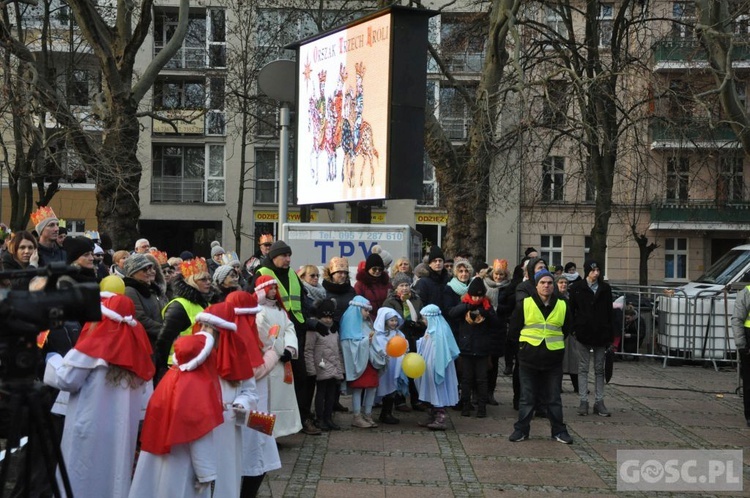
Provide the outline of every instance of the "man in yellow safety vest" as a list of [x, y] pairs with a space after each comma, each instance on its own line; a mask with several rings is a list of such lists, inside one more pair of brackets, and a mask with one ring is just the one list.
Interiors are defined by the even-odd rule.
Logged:
[[535, 293], [521, 301], [514, 311], [509, 324], [509, 333], [518, 337], [519, 349], [518, 354], [519, 376], [521, 389], [518, 420], [514, 425], [514, 430], [508, 440], [518, 442], [528, 439], [535, 406], [545, 406], [551, 426], [552, 438], [562, 443], [569, 444], [573, 442], [564, 423], [561, 397], [562, 365], [564, 350], [564, 338], [572, 331], [572, 317], [565, 301], [555, 296], [553, 276], [548, 270], [544, 269], [534, 275]]

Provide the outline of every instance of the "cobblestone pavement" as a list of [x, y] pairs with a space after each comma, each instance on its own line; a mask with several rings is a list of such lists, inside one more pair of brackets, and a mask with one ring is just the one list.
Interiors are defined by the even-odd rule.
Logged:
[[[531, 497], [563, 493], [567, 496], [622, 496], [616, 490], [617, 449], [750, 449], [750, 431], [742, 414], [742, 400], [736, 393], [738, 378], [735, 369], [723, 368], [718, 371], [698, 365], [670, 366], [663, 368], [661, 362], [642, 360], [616, 362], [614, 377], [605, 390], [605, 401], [613, 417], [577, 416], [578, 397], [567, 378], [563, 381], [563, 400], [565, 421], [575, 441], [573, 445], [564, 445], [551, 440], [548, 420], [536, 418], [532, 423], [530, 440], [514, 443], [507, 441], [518, 412], [512, 409], [512, 389], [510, 377], [501, 377], [495, 394], [501, 406], [489, 406], [487, 419], [461, 417], [459, 412], [450, 410], [449, 431], [433, 432], [416, 425], [421, 413], [398, 413], [401, 424], [362, 430], [350, 427], [351, 414], [337, 414], [336, 419], [343, 429], [318, 436], [294, 435], [278, 440], [283, 468], [270, 474], [261, 488], [261, 497], [397, 497], [402, 498], [483, 497]], [[744, 494], [718, 494], [722, 496], [750, 496], [750, 451], [743, 451]], [[630, 496], [657, 496], [653, 493], [631, 493]], [[682, 496], [676, 493], [663, 496]]]

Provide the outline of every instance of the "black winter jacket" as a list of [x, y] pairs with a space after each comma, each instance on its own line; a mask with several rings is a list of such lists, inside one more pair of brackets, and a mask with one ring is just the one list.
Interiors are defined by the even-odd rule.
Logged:
[[413, 289], [420, 298], [424, 306], [431, 304], [438, 306], [442, 310], [444, 310], [444, 305], [443, 294], [445, 285], [451, 280], [452, 276], [444, 269], [438, 273], [428, 267], [428, 276], [420, 278], [414, 285]]
[[161, 313], [162, 309], [166, 302], [160, 292], [159, 287], [155, 284], [148, 285], [130, 277], [124, 277], [125, 288], [125, 295], [129, 297], [133, 300], [135, 307], [135, 318], [144, 326], [153, 347], [162, 328], [163, 321]]
[[609, 346], [613, 340], [613, 325], [614, 317], [612, 305], [612, 294], [610, 285], [600, 279], [596, 295], [590, 288], [587, 280], [583, 279], [572, 284], [569, 288], [569, 300], [574, 322], [574, 333], [577, 340], [583, 344], [591, 346]]
[[348, 307], [351, 300], [356, 296], [356, 292], [349, 281], [342, 284], [338, 284], [324, 278], [322, 285], [326, 292], [326, 297], [335, 300], [336, 304], [336, 308], [334, 312], [334, 322], [339, 324], [341, 317]]
[[[458, 322], [458, 333], [457, 342], [461, 355], [486, 356], [490, 354], [490, 348], [494, 340], [494, 336], [499, 335], [498, 324], [498, 319], [494, 309], [490, 306], [486, 311], [482, 306], [461, 302], [449, 311], [449, 316]], [[485, 317], [481, 323], [469, 323], [466, 319], [466, 314], [470, 312], [474, 315]]]

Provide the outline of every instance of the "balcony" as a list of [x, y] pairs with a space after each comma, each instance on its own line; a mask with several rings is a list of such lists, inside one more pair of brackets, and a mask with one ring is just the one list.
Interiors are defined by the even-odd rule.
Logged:
[[153, 134], [195, 134], [202, 135], [204, 132], [204, 119], [205, 111], [201, 110], [194, 110], [176, 109], [174, 110], [161, 110], [155, 111], [155, 114], [169, 121], [164, 121], [156, 119], [152, 119]]
[[151, 203], [200, 203], [204, 202], [204, 179], [161, 178], [157, 177], [152, 177], [151, 190]]
[[651, 144], [652, 149], [693, 148], [713, 148], [723, 146], [734, 142], [739, 147], [736, 135], [727, 122], [718, 122], [714, 120], [695, 118], [678, 118], [672, 119], [660, 117], [653, 119], [650, 124]]
[[[709, 68], [707, 53], [698, 40], [688, 38], [686, 39], [669, 39], [656, 42], [654, 46], [654, 58], [655, 70], [666, 69]], [[735, 67], [750, 67], [750, 41], [744, 38], [735, 41], [732, 53]]]
[[703, 200], [665, 200], [652, 203], [650, 211], [650, 230], [657, 230], [728, 231], [741, 230], [747, 230], [750, 225], [750, 201], [739, 200], [735, 201]]

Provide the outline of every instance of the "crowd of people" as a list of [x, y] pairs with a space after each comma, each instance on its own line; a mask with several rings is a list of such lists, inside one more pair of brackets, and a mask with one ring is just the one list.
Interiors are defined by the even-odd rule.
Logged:
[[[258, 250], [244, 262], [215, 241], [205, 259], [186, 251], [173, 258], [139, 238], [132, 250], [114, 250], [99, 233], [77, 238], [61, 234], [55, 213], [45, 206], [32, 215], [36, 234], [24, 231], [12, 234], [2, 257], [4, 269], [20, 269], [64, 262], [77, 268], [73, 278], [81, 282], [102, 282], [101, 321], [93, 323], [65, 322], [47, 332], [42, 343], [44, 364], [39, 374], [55, 395], [53, 409], [62, 428], [62, 449], [73, 493], [82, 496], [194, 496], [255, 497], [266, 473], [282, 467], [274, 439], [302, 431], [310, 436], [342, 429], [336, 412], [351, 412], [351, 427], [364, 430], [383, 424], [399, 424], [398, 412], [424, 411], [420, 426], [439, 431], [447, 429], [448, 409], [457, 409], [462, 417], [487, 417], [487, 405], [497, 405], [497, 376], [513, 375], [513, 406], [519, 413], [510, 441], [526, 440], [534, 415], [548, 417], [553, 439], [568, 444], [573, 442], [565, 426], [560, 398], [563, 374], [568, 373], [580, 397], [579, 416], [589, 414], [588, 372], [593, 361], [594, 415], [611, 416], [604, 403], [604, 354], [615, 339], [611, 290], [595, 261], [586, 261], [582, 276], [572, 261], [554, 273], [532, 247], [513, 271], [505, 258], [490, 263], [472, 262], [470, 254], [457, 254], [449, 260], [435, 244], [415, 267], [407, 257], [394, 258], [377, 245], [351, 278], [348, 259], [334, 256], [322, 268], [304, 263], [293, 268], [291, 247], [267, 233], [258, 238]], [[401, 339], [424, 360], [424, 374], [408, 377], [401, 363], [405, 356], [390, 354], [390, 344]], [[275, 416], [272, 433], [249, 429], [247, 419], [257, 412]], [[14, 289], [35, 289], [35, 281], [26, 277], [9, 280]], [[342, 406], [341, 394], [351, 395], [351, 407]]]

